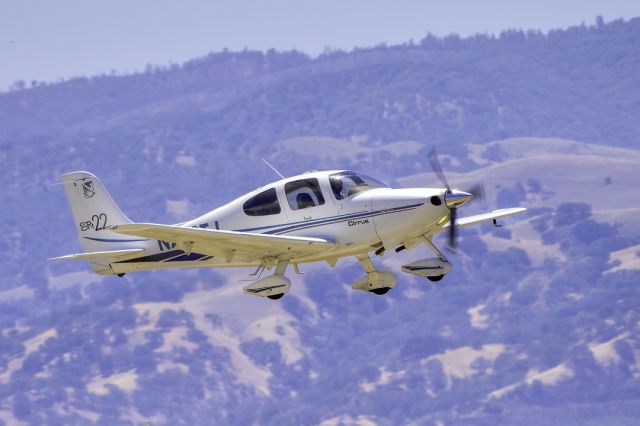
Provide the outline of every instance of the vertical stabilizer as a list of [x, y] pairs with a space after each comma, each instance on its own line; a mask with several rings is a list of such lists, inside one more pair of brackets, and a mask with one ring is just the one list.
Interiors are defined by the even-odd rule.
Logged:
[[[72, 212], [80, 243], [85, 252], [96, 252], [142, 248], [147, 240], [142, 238], [128, 238], [110, 231], [107, 226], [132, 223], [122, 212], [111, 197], [100, 180], [91, 173], [81, 171], [64, 174], [60, 176]], [[91, 259], [90, 264], [94, 271], [106, 273], [106, 269], [110, 270], [107, 259]]]

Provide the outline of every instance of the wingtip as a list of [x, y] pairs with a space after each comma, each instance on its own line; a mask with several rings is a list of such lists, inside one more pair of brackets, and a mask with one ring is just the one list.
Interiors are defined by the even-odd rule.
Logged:
[[47, 261], [51, 261], [66, 260], [73, 259], [73, 255], [64, 255], [62, 256], [55, 257], [49, 258], [48, 257]]

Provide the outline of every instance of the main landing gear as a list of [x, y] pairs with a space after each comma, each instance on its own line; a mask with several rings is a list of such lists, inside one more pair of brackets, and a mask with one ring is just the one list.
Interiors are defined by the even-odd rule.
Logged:
[[357, 281], [352, 284], [352, 288], [355, 290], [367, 291], [379, 295], [383, 295], [385, 294], [396, 285], [397, 278], [391, 271], [378, 271], [373, 263], [367, 254], [356, 256], [366, 272], [366, 276]]
[[[277, 300], [283, 297], [286, 292], [290, 289], [291, 283], [289, 279], [283, 275], [289, 263], [289, 260], [279, 260], [276, 265], [274, 275], [260, 279], [249, 285], [244, 287], [243, 291], [247, 294], [264, 297], [274, 300]], [[256, 272], [260, 271], [263, 266], [260, 266]]]

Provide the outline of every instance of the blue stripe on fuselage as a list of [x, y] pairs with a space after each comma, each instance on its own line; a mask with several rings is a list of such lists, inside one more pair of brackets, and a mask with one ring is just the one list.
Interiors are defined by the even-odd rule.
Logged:
[[319, 221], [324, 221], [337, 218], [351, 218], [358, 215], [370, 213], [370, 211], [360, 211], [362, 212], [353, 213], [345, 215], [339, 215], [316, 219], [312, 220], [308, 220], [295, 222], [290, 222], [285, 224], [281, 224], [283, 223], [272, 225], [259, 227], [238, 229], [233, 231], [240, 232], [248, 232], [265, 229], [284, 226], [289, 226], [301, 224], [315, 223]]
[[[286, 224], [274, 225], [266, 228], [282, 226], [284, 225], [284, 227], [265, 232], [265, 234], [281, 234], [291, 232], [297, 230], [336, 223], [356, 219], [366, 218], [408, 210], [412, 210], [419, 206], [423, 205], [425, 203], [417, 203], [417, 204], [375, 211], [371, 211], [361, 212], [344, 215], [340, 215], [308, 221], [297, 222], [290, 224]], [[239, 232], [248, 230], [239, 230]]]

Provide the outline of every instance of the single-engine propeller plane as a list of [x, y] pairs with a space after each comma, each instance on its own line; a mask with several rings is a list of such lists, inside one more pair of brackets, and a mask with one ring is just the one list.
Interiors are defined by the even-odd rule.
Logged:
[[[370, 252], [380, 255], [389, 250], [409, 250], [423, 244], [434, 253], [434, 257], [413, 262], [402, 267], [403, 272], [424, 277], [432, 281], [440, 281], [451, 269], [451, 264], [433, 242], [433, 235], [448, 232], [450, 246], [455, 247], [457, 229], [490, 221], [523, 212], [526, 208], [509, 208], [457, 219], [457, 210], [473, 198], [483, 196], [482, 185], [477, 185], [466, 192], [450, 188], [434, 150], [429, 157], [433, 169], [443, 184], [444, 188], [410, 188], [394, 189], [366, 175], [344, 170], [314, 171], [283, 179], [252, 191], [223, 206], [190, 221], [173, 225], [146, 223], [134, 223], [124, 215], [95, 175], [82, 171], [63, 174], [61, 178], [78, 230], [83, 253], [63, 256], [53, 259], [86, 259], [97, 274], [122, 276], [131, 272], [171, 268], [254, 267], [256, 281], [242, 289], [248, 294], [279, 300], [290, 288], [291, 283], [284, 273], [290, 264], [299, 273], [299, 264], [323, 261], [334, 267], [339, 258], [354, 256], [362, 264], [366, 275], [352, 284], [351, 288], [383, 295], [396, 285], [396, 277], [391, 271], [377, 270], [370, 258]], [[273, 274], [260, 279], [263, 270], [273, 270]]]

